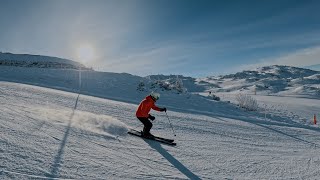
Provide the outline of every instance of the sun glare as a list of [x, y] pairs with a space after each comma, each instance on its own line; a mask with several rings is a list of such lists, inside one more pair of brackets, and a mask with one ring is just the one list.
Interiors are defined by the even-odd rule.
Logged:
[[95, 58], [95, 54], [94, 49], [91, 45], [82, 45], [78, 47], [77, 51], [77, 55], [80, 61], [85, 62], [83, 63], [87, 63], [91, 61]]

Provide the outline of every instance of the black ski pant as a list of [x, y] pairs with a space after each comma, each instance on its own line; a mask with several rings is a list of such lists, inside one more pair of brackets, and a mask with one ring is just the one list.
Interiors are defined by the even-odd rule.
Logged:
[[151, 129], [153, 124], [152, 124], [148, 118], [144, 117], [137, 117], [141, 122], [141, 124], [142, 122], [144, 126], [143, 131], [143, 132], [147, 134], [150, 133], [150, 129]]

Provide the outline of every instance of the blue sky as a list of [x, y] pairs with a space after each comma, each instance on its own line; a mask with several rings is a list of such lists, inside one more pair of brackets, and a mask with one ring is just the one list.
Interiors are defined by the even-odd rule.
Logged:
[[[265, 65], [275, 64], [299, 66], [307, 66], [320, 63], [320, 1], [302, 0], [267, 0], [263, 1], [249, 0], [229, 0], [225, 1], [205, 0], [29, 0], [25, 1], [17, 0], [0, 0], [0, 51], [5, 52], [47, 55], [77, 60], [100, 71], [117, 72], [125, 72], [142, 76], [153, 74], [179, 74], [196, 77], [224, 74]], [[90, 48], [90, 56], [84, 57], [79, 56], [79, 49], [84, 46]]]

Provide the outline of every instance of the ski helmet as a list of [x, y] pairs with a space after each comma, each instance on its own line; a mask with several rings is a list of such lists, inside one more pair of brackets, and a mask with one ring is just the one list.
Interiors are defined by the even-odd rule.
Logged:
[[158, 100], [160, 98], [160, 94], [155, 92], [151, 92], [150, 96], [155, 100]]

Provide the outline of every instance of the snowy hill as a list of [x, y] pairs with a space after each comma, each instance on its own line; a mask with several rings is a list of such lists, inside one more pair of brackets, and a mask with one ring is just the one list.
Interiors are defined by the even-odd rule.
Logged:
[[208, 87], [208, 91], [217, 92], [229, 92], [236, 93], [243, 92], [251, 94], [255, 92], [259, 94], [270, 95], [292, 95], [314, 97], [320, 97], [320, 71], [315, 71], [301, 68], [285, 66], [280, 66], [276, 65], [274, 66], [269, 66], [256, 69], [257, 70], [239, 72], [239, 73], [216, 77], [210, 77], [198, 79], [198, 82], [206, 82]]
[[[123, 73], [111, 73], [73, 68], [49, 68], [10, 66], [3, 65], [0, 69], [0, 179], [318, 179], [320, 172], [317, 165], [319, 161], [320, 133], [319, 126], [310, 124], [313, 114], [319, 115], [320, 104], [318, 99], [305, 98], [270, 96], [263, 96], [263, 93], [273, 93], [278, 95], [283, 92], [301, 94], [311, 91], [308, 87], [319, 84], [319, 72], [291, 67], [275, 66], [225, 76], [196, 79], [191, 77], [156, 75], [141, 77]], [[139, 102], [152, 91], [161, 92], [161, 97], [156, 105], [169, 108], [167, 113], [150, 111], [157, 118], [153, 123], [152, 133], [163, 137], [174, 138], [178, 146], [174, 147], [128, 135], [126, 131], [130, 128], [141, 130], [142, 126], [135, 116], [135, 111]], [[243, 89], [251, 93], [250, 88], [257, 83], [269, 83], [271, 88], [261, 89], [255, 97], [259, 103], [259, 108], [254, 112], [244, 110], [226, 100], [233, 102], [234, 97], [228, 95]], [[222, 101], [215, 101], [208, 97], [199, 95], [209, 90], [220, 92], [222, 96]], [[277, 87], [282, 91], [274, 91]]]
[[45, 56], [37, 55], [22, 54], [2, 53], [0, 51], [0, 66], [5, 66], [26, 67], [31, 67], [44, 68], [65, 69], [79, 69], [81, 68], [85, 70], [89, 70], [90, 69], [81, 64], [77, 62], [71, 60], [54, 57]]
[[[129, 87], [133, 89], [138, 89], [143, 92], [158, 91], [172, 92], [180, 94], [191, 93], [198, 93], [211, 91], [215, 93], [220, 92], [230, 92], [234, 93], [245, 92], [251, 94], [255, 92], [266, 95], [293, 95], [313, 97], [320, 97], [320, 81], [319, 77], [320, 71], [315, 71], [301, 68], [285, 66], [269, 66], [260, 68], [250, 71], [245, 71], [223, 76], [200, 78], [185, 77], [180, 75], [152, 75], [144, 77], [133, 76], [129, 74], [106, 73], [102, 72], [94, 72], [90, 69], [79, 63], [74, 61], [53, 57], [35, 55], [0, 53], [0, 67], [4, 67], [2, 72], [14, 71], [11, 73], [5, 73], [0, 78], [20, 82], [23, 78], [22, 82], [45, 86], [46, 87], [57, 87], [64, 89], [74, 90], [79, 89], [79, 72], [74, 70], [82, 69], [82, 91], [92, 94], [96, 94], [103, 95], [105, 91], [113, 92], [105, 84], [110, 82], [115, 90], [119, 87], [117, 83], [122, 87], [121, 81], [127, 78], [135, 77]], [[11, 69], [10, 66], [15, 67], [27, 67], [32, 69], [21, 71], [15, 68]], [[53, 76], [57, 76], [57, 81], [49, 81]], [[47, 70], [37, 70], [34, 68], [43, 68]], [[113, 93], [108, 97], [114, 97]], [[13, 72], [19, 71], [18, 75]], [[93, 89], [89, 87], [96, 87]]]
[[181, 89], [180, 91], [185, 92], [203, 92], [205, 89], [205, 87], [197, 84], [197, 80], [196, 78], [181, 76], [183, 75], [151, 75], [146, 77], [146, 78], [151, 80], [154, 82], [162, 82], [162, 84], [166, 84], [169, 86], [173, 87], [173, 89], [178, 88], [175, 86], [179, 86], [185, 89]]
[[[223, 103], [201, 101], [191, 98], [177, 104], [172, 95], [170, 99], [160, 99], [159, 103], [180, 108], [169, 108], [168, 117], [164, 113], [151, 111], [156, 118], [152, 132], [163, 137], [174, 137], [167, 119], [169, 117], [175, 130], [177, 146], [173, 147], [131, 136], [126, 133], [129, 127], [141, 129], [141, 124], [134, 116], [137, 104], [128, 103], [99, 98], [34, 86], [0, 81], [0, 133], [0, 179], [318, 179], [320, 171], [317, 165], [319, 161], [320, 133], [319, 128], [296, 123], [284, 115], [280, 116], [274, 115], [265, 117], [256, 113], [245, 112], [233, 106]], [[191, 102], [195, 104], [195, 110], [189, 110]], [[297, 108], [306, 107], [299, 105], [300, 100], [296, 102]], [[315, 102], [313, 106], [319, 108], [319, 103]], [[285, 102], [292, 103], [288, 98]], [[310, 99], [307, 104], [313, 104]], [[206, 108], [210, 104], [210, 109]]]
[[316, 65], [306, 66], [305, 68], [317, 71], [320, 71], [320, 64], [314, 64]]

